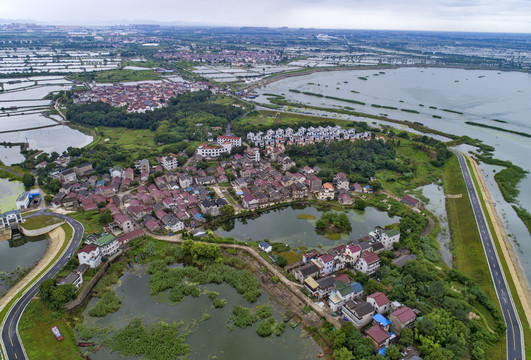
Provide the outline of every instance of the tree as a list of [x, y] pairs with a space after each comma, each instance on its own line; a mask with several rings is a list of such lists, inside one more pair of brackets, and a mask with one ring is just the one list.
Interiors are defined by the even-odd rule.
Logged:
[[409, 346], [413, 344], [414, 338], [414, 331], [408, 328], [405, 328], [401, 331], [400, 336], [400, 344], [404, 346]]
[[288, 264], [288, 259], [285, 257], [281, 255], [278, 255], [276, 260], [276, 264], [279, 266], [283, 268]]
[[22, 178], [22, 181], [26, 190], [29, 190], [35, 183], [35, 179], [33, 175], [26, 173], [28, 174], [24, 174]]
[[98, 223], [101, 225], [106, 225], [112, 222], [113, 220], [112, 216], [109, 209], [106, 209], [100, 216], [98, 220]]
[[395, 345], [389, 345], [391, 346], [387, 347], [385, 355], [388, 358], [391, 360], [397, 360], [401, 358], [401, 352], [399, 348]]
[[235, 212], [235, 210], [233, 206], [228, 204], [226, 205], [224, 205], [221, 211], [223, 215], [233, 215]]
[[52, 297], [53, 290], [57, 287], [56, 282], [54, 279], [47, 279], [42, 282], [39, 286], [39, 296], [41, 300], [42, 301], [47, 304], [51, 301]]
[[353, 355], [347, 348], [343, 347], [340, 348], [333, 351], [333, 359], [338, 360], [353, 360], [355, 359]]
[[367, 202], [364, 200], [360, 198], [359, 198], [355, 200], [354, 208], [356, 209], [363, 210], [367, 207]]

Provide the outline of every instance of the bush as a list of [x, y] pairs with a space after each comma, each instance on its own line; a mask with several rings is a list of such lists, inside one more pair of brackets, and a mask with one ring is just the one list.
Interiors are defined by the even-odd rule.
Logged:
[[103, 296], [96, 304], [93, 308], [89, 310], [88, 314], [93, 317], [103, 317], [109, 314], [116, 312], [120, 307], [121, 303], [121, 299], [116, 295], [114, 291], [109, 291], [111, 292], [106, 292]]

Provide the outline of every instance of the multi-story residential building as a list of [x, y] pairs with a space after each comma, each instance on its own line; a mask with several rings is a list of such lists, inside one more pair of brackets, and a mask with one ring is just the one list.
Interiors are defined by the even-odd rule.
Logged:
[[375, 312], [373, 308], [369, 303], [361, 301], [362, 302], [356, 302], [351, 300], [346, 302], [341, 306], [341, 311], [344, 317], [351, 322], [352, 322], [355, 327], [360, 328], [370, 323]]
[[355, 265], [356, 270], [357, 270], [363, 273], [370, 275], [376, 272], [380, 264], [380, 260], [377, 254], [366, 252], [358, 259], [358, 260]]
[[176, 157], [170, 156], [166, 156], [161, 158], [161, 165], [163, 166], [165, 170], [169, 171], [174, 170], [178, 167], [178, 162]]
[[371, 304], [377, 313], [382, 314], [386, 313], [388, 312], [391, 305], [391, 303], [385, 294], [381, 292], [377, 292], [367, 296], [367, 302]]
[[233, 147], [237, 147], [241, 146], [242, 142], [241, 143], [241, 138], [236, 136], [225, 136], [221, 135], [217, 137], [217, 144], [221, 146], [222, 145], [226, 142], [228, 141], [231, 145]]
[[102, 260], [102, 256], [99, 247], [91, 244], [87, 245], [81, 249], [77, 253], [80, 264], [87, 264], [91, 268], [95, 268], [100, 265]]
[[399, 242], [400, 240], [400, 233], [398, 230], [394, 229], [389, 229], [391, 230], [378, 230], [379, 236], [380, 241], [386, 250], [390, 250], [393, 248], [393, 244]]

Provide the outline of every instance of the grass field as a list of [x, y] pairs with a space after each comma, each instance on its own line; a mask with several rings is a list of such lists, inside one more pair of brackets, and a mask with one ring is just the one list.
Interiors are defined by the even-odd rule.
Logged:
[[[531, 357], [531, 329], [524, 310], [522, 306], [515, 287], [514, 282], [503, 254], [500, 244], [500, 240], [497, 236], [491, 219], [488, 213], [485, 202], [482, 196], [478, 196], [489, 227], [490, 232], [492, 236], [504, 274], [511, 292], [512, 297], [521, 322], [524, 335], [524, 340], [526, 357]], [[477, 190], [480, 189], [478, 181], [472, 168], [469, 160], [467, 158], [467, 165], [469, 168], [475, 186]]]
[[24, 223], [22, 225], [23, 228], [29, 230], [34, 230], [42, 228], [48, 226], [52, 225], [57, 224], [63, 221], [63, 220], [55, 217], [43, 215], [25, 219]]
[[[72, 329], [63, 314], [49, 310], [45, 305], [38, 300], [32, 300], [24, 311], [19, 324], [19, 333], [29, 359], [49, 360], [62, 359], [83, 359], [76, 345], [76, 338]], [[51, 330], [52, 326], [57, 326], [63, 337], [62, 341], [57, 340]]]
[[[454, 267], [477, 281], [477, 282], [493, 304], [499, 309], [499, 303], [495, 291], [487, 262], [464, 180], [460, 168], [457, 157], [453, 155], [448, 161], [444, 171], [443, 180], [444, 191], [446, 195], [453, 195], [462, 194], [462, 198], [447, 198], [447, 206], [449, 225], [452, 238], [452, 251], [454, 258]], [[499, 343], [494, 344], [486, 358], [491, 359], [504, 359], [506, 355], [506, 340], [504, 334], [501, 338]], [[491, 319], [491, 314], [481, 307], [477, 307], [485, 319]]]
[[68, 215], [80, 222], [84, 226], [85, 230], [85, 235], [93, 234], [94, 233], [98, 233], [102, 231], [102, 227], [94, 224], [97, 224], [99, 215], [100, 215], [98, 210], [95, 210], [87, 212], [81, 211]]
[[442, 177], [444, 169], [433, 166], [430, 162], [432, 159], [429, 154], [421, 150], [415, 149], [411, 146], [412, 141], [404, 139], [400, 139], [400, 145], [396, 147], [396, 157], [405, 160], [410, 161], [416, 165], [416, 173], [409, 176], [392, 171], [378, 171], [376, 177], [382, 184], [384, 188], [392, 192], [396, 195], [404, 195], [404, 190], [414, 189], [418, 187], [436, 182]]

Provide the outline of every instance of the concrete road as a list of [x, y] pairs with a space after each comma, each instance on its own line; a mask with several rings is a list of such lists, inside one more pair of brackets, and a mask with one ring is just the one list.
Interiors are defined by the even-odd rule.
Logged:
[[[28, 359], [17, 331], [19, 321], [26, 307], [32, 299], [37, 293], [41, 282], [54, 277], [69, 260], [69, 254], [74, 254], [82, 240], [84, 232], [83, 226], [77, 221], [72, 218], [65, 215], [48, 212], [45, 215], [54, 216], [63, 219], [73, 227], [74, 231], [72, 240], [63, 254], [55, 264], [25, 292], [23, 296], [17, 300], [9, 310], [1, 328], [1, 338], [2, 348], [8, 360], [17, 360]], [[37, 212], [26, 217], [32, 217], [45, 214], [42, 210]], [[50, 334], [43, 334], [43, 336], [53, 336], [50, 329]]]
[[486, 219], [484, 214], [472, 179], [464, 156], [457, 151], [451, 150], [457, 155], [465, 181], [476, 220], [477, 225], [487, 259], [496, 292], [501, 308], [506, 325], [507, 345], [507, 360], [518, 360], [525, 359], [525, 353], [523, 343], [523, 333], [519, 317], [513, 302], [509, 288], [499, 261], [498, 255], [491, 236]]

